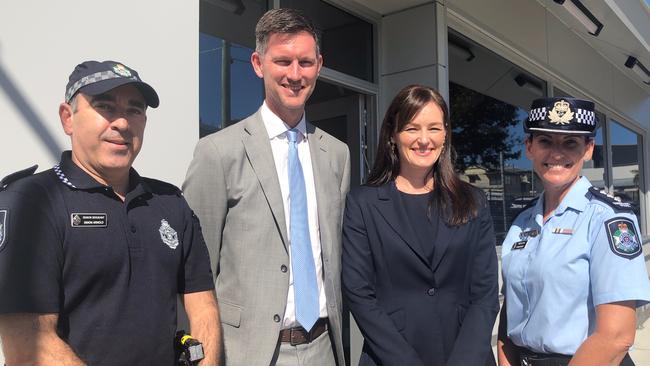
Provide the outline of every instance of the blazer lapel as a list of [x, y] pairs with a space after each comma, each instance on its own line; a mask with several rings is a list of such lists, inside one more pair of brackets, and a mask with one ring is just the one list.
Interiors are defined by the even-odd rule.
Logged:
[[329, 226], [334, 224], [330, 218], [330, 210], [336, 208], [331, 208], [330, 201], [340, 196], [334, 188], [340, 186], [335, 180], [335, 175], [332, 171], [328, 154], [328, 147], [323, 138], [322, 131], [318, 130], [312, 124], [307, 124], [307, 136], [309, 147], [313, 173], [317, 204], [317, 210], [321, 239], [321, 249], [324, 255], [330, 255], [331, 253], [333, 240], [328, 236], [334, 232]]
[[431, 269], [435, 272], [443, 257], [448, 247], [450, 242], [454, 239], [455, 233], [458, 229], [458, 227], [449, 226], [445, 224], [445, 217], [443, 216], [439, 222], [435, 246], [434, 253], [431, 264]]
[[388, 224], [406, 243], [423, 263], [429, 268], [430, 264], [422, 252], [422, 248], [414, 234], [414, 230], [411, 224], [405, 209], [400, 201], [399, 192], [392, 182], [379, 187], [378, 192], [378, 200], [375, 205]]
[[272, 212], [277, 226], [282, 238], [285, 250], [288, 250], [288, 238], [281, 191], [268, 134], [263, 124], [260, 110], [252, 118], [247, 120], [242, 133], [242, 141], [246, 151], [247, 157], [260, 183], [263, 193]]

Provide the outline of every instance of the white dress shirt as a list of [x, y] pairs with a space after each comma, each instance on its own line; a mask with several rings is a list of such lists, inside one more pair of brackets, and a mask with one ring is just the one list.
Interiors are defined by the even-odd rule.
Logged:
[[[295, 128], [300, 132], [300, 138], [297, 144], [298, 154], [304, 177], [307, 200], [308, 221], [312, 251], [316, 272], [319, 297], [319, 314], [321, 318], [327, 317], [326, 302], [323, 280], [323, 272], [320, 237], [314, 177], [308, 141], [306, 137], [306, 121], [303, 113], [302, 119]], [[261, 114], [264, 125], [268, 134], [281, 190], [287, 233], [290, 239], [290, 206], [288, 168], [288, 141], [285, 132], [291, 128], [269, 109], [265, 101], [261, 109]], [[290, 261], [289, 266], [290, 274], [287, 304], [282, 324], [282, 329], [298, 326], [296, 318], [293, 279], [293, 273], [291, 263], [291, 251], [289, 250]]]

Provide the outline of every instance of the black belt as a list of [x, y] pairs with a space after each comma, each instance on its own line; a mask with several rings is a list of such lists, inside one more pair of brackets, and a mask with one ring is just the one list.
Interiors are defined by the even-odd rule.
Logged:
[[305, 330], [302, 326], [285, 329], [281, 330], [279, 337], [280, 342], [284, 342], [289, 343], [294, 346], [311, 342], [317, 338], [327, 330], [328, 326], [328, 318], [319, 318], [312, 328], [309, 332]]
[[[567, 366], [572, 358], [572, 355], [553, 354], [533, 352], [526, 348], [521, 347], [517, 347], [519, 353], [521, 366]], [[628, 354], [626, 354], [620, 365], [623, 366], [636, 366]]]

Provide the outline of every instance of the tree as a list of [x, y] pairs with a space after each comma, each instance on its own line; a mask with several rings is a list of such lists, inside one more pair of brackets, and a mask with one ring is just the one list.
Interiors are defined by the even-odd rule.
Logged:
[[520, 151], [513, 150], [524, 142], [516, 136], [511, 136], [509, 132], [510, 127], [517, 126], [520, 122], [517, 116], [517, 107], [464, 87], [454, 83], [450, 83], [450, 103], [453, 146], [457, 153], [456, 168], [462, 172], [468, 167], [474, 165], [479, 165], [489, 169], [498, 169], [500, 164], [500, 152], [503, 153], [503, 161], [520, 158]]

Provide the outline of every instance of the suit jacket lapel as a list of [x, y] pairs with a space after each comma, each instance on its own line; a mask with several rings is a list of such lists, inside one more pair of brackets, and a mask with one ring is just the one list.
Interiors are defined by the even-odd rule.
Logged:
[[263, 193], [272, 212], [281, 235], [285, 250], [288, 248], [288, 238], [281, 191], [269, 138], [263, 123], [259, 109], [252, 117], [244, 122], [246, 124], [242, 132], [242, 140], [249, 161], [260, 183]]
[[458, 229], [458, 227], [452, 227], [445, 224], [446, 217], [444, 215], [439, 222], [435, 246], [434, 253], [431, 264], [431, 269], [435, 272], [443, 257], [451, 241], [454, 240], [454, 234]]
[[401, 203], [398, 191], [392, 182], [379, 187], [378, 192], [378, 200], [375, 204], [381, 214], [389, 225], [406, 243], [423, 263], [429, 268], [430, 264], [424, 255], [420, 244], [414, 234], [414, 230], [411, 224], [405, 209]]
[[331, 207], [330, 200], [338, 198], [338, 190], [333, 189], [341, 185], [335, 181], [335, 175], [332, 171], [328, 154], [328, 147], [323, 138], [322, 131], [318, 130], [312, 125], [307, 123], [307, 136], [309, 147], [313, 173], [317, 204], [318, 218], [321, 240], [321, 249], [324, 255], [330, 255], [333, 241], [329, 236], [333, 231], [330, 225], [337, 225], [329, 218]]

